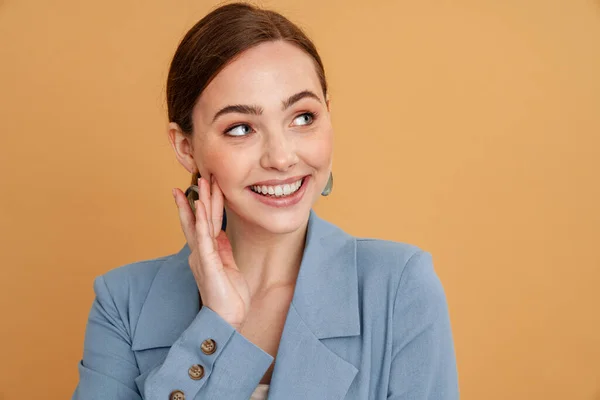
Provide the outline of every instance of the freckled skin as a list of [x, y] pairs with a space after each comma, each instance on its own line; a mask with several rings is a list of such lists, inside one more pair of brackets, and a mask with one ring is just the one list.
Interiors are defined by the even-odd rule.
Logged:
[[[324, 97], [312, 58], [297, 46], [281, 41], [264, 43], [248, 50], [225, 67], [207, 87], [199, 98], [193, 111], [194, 132], [192, 153], [202, 176], [208, 177], [214, 174], [225, 196], [227, 214], [235, 213], [235, 217], [241, 222], [257, 225], [273, 233], [284, 233], [296, 230], [306, 219], [310, 209], [319, 196], [326, 183], [331, 169], [333, 146], [333, 130], [331, 124], [328, 103]], [[304, 198], [293, 207], [279, 209], [265, 205], [253, 198], [247, 187], [257, 182], [273, 179], [285, 179], [299, 175], [311, 175]], [[263, 111], [261, 116], [237, 113], [223, 115], [213, 122], [214, 115], [223, 107], [238, 104], [259, 106]], [[320, 100], [305, 97], [283, 112], [281, 103], [290, 96], [306, 90], [313, 92]], [[249, 133], [242, 136], [228, 136], [223, 133], [232, 127], [242, 124], [246, 126], [234, 129], [237, 134]], [[313, 120], [302, 115], [308, 112], [318, 114]]]

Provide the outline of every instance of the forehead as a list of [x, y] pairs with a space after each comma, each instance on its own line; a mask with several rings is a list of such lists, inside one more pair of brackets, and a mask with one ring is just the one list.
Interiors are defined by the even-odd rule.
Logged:
[[260, 44], [242, 53], [219, 72], [202, 93], [197, 104], [198, 112], [202, 114], [213, 112], [225, 105], [238, 104], [253, 104], [268, 108], [281, 106], [281, 101], [296, 93], [305, 90], [311, 90], [316, 94], [322, 97], [322, 91], [313, 58], [295, 45], [282, 41], [275, 41]]

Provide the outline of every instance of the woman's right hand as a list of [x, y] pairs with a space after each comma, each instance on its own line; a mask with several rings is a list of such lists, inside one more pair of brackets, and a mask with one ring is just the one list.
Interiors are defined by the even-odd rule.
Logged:
[[250, 292], [246, 281], [236, 264], [233, 255], [231, 245], [224, 231], [220, 230], [222, 225], [224, 196], [215, 179], [212, 183], [212, 187], [205, 178], [198, 178], [199, 198], [195, 203], [195, 215], [184, 193], [178, 189], [172, 190], [178, 208], [181, 225], [191, 252], [188, 258], [189, 264], [195, 278], [202, 300], [203, 305], [208, 307], [239, 331], [242, 327], [246, 319], [250, 305]]

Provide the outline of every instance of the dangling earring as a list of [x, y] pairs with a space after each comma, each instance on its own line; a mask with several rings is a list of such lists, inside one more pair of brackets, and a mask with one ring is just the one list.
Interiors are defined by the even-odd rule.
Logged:
[[199, 189], [197, 185], [198, 180], [200, 177], [200, 172], [196, 172], [192, 174], [191, 185], [187, 189], [185, 193], [191, 208], [194, 214], [196, 213], [194, 201], [199, 200]]
[[329, 178], [325, 187], [321, 194], [323, 196], [328, 196], [331, 192], [333, 188], [333, 175], [331, 171], [330, 173]]
[[[199, 200], [199, 189], [197, 185], [198, 179], [200, 178], [200, 174], [201, 173], [197, 172], [192, 175], [191, 185], [186, 189], [185, 194], [192, 211], [194, 215], [196, 214], [195, 203], [196, 200]], [[221, 230], [225, 231], [227, 223], [227, 216], [224, 208], [223, 210], [223, 214]]]
[[199, 189], [197, 185], [190, 185], [187, 189], [185, 193], [185, 195], [187, 198], [191, 208], [195, 216], [196, 211], [195, 206], [195, 201], [200, 199], [199, 198]]

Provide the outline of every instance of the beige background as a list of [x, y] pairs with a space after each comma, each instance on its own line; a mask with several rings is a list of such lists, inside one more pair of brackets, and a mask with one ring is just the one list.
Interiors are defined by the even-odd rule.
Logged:
[[[504, 400], [509, 399], [600, 399], [600, 210], [600, 2], [581, 0], [332, 1], [316, 0], [262, 1], [302, 25], [315, 41], [325, 61], [331, 89], [336, 145], [334, 161], [335, 186], [333, 195], [317, 203], [316, 212], [354, 234], [414, 243], [431, 252], [447, 293], [456, 345], [462, 399]], [[165, 81], [170, 58], [183, 34], [216, 3], [211, 1], [77, 1], [3, 0], [0, 4], [0, 250], [1, 341], [0, 399], [27, 398], [69, 399], [77, 382], [86, 320], [93, 298], [93, 277], [126, 263], [173, 253], [185, 243], [170, 192], [174, 185], [184, 189], [190, 178], [176, 161], [166, 137]]]

